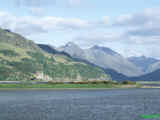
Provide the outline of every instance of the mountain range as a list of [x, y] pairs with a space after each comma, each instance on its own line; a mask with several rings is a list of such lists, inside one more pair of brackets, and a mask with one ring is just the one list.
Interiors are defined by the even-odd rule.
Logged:
[[63, 52], [59, 52], [55, 50], [51, 47], [40, 45], [38, 45], [31, 41], [18, 34], [14, 33], [9, 30], [0, 29], [0, 80], [3, 81], [26, 81], [30, 80], [51, 81], [58, 81], [56, 82], [65, 81], [82, 81], [103, 80], [110, 80], [110, 76], [106, 74], [103, 70], [97, 67], [86, 64], [86, 63], [73, 60], [68, 54]]
[[96, 65], [105, 69], [112, 69], [118, 72], [127, 76], [138, 76], [143, 74], [143, 73], [140, 68], [135, 65], [126, 59], [118, 53], [114, 51], [109, 48], [97, 46], [94, 46], [88, 49], [82, 49], [77, 45], [74, 43], [69, 42], [69, 43], [64, 46], [58, 48], [59, 51], [63, 51], [69, 54], [74, 58], [78, 58], [86, 60]]
[[151, 72], [155, 71], [150, 69], [152, 69], [151, 66], [154, 66], [152, 65], [156, 63], [160, 61], [159, 60], [154, 58], [143, 56], [139, 56], [141, 57], [130, 57], [127, 59], [138, 67], [141, 68], [142, 71], [146, 73]]
[[133, 81], [140, 80], [144, 80], [148, 81], [144, 78], [151, 78], [148, 80], [153, 80], [155, 79], [155, 74], [157, 74], [156, 76], [160, 76], [157, 71], [159, 71], [160, 69], [160, 60], [154, 58], [142, 56], [138, 57], [135, 56], [127, 58], [124, 57], [118, 53], [109, 48], [100, 46], [97, 46], [97, 45], [87, 49], [83, 49], [79, 47], [79, 46], [72, 42], [70, 42], [65, 45], [58, 48], [57, 49], [57, 50], [62, 52], [62, 51], [70, 55], [71, 57], [82, 60], [87, 61], [91, 64], [95, 66], [97, 66], [104, 70], [106, 74], [108, 74], [113, 78], [111, 79], [119, 81], [126, 80], [135, 80]]
[[84, 49], [80, 48], [76, 43], [70, 42], [65, 45], [58, 48], [48, 45], [40, 44], [36, 44], [32, 41], [27, 39], [20, 35], [12, 32], [11, 30], [0, 29], [0, 80], [14, 81], [19, 80], [39, 80], [44, 81], [42, 80], [49, 81], [79, 81], [102, 80], [115, 80], [119, 81], [126, 80], [131, 80], [136, 81], [140, 80], [147, 81], [157, 81], [160, 76], [160, 60], [154, 58], [142, 56], [138, 57], [133, 56], [133, 57], [126, 58], [121, 55], [113, 50], [109, 48], [101, 46], [96, 45], [88, 49]]

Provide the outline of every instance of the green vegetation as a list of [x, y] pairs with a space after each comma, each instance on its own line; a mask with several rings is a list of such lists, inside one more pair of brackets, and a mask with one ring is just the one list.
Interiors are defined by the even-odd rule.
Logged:
[[97, 68], [94, 68], [88, 65], [80, 64], [81, 63], [68, 64], [60, 63], [56, 62], [53, 56], [49, 57], [45, 56], [41, 53], [35, 52], [28, 52], [29, 54], [27, 55], [31, 57], [29, 58], [23, 58], [19, 61], [13, 61], [5, 60], [4, 58], [0, 58], [0, 73], [2, 73], [0, 76], [0, 80], [30, 80], [37, 76], [33, 76], [38, 72], [44, 73], [45, 75], [51, 77], [49, 78], [59, 79], [63, 78], [63, 79], [67, 78], [72, 80], [73, 79], [77, 79], [78, 75], [82, 78], [78, 78], [80, 79], [83, 78], [83, 80], [94, 79], [103, 77], [103, 79], [108, 77], [105, 75], [103, 71]]
[[28, 82], [29, 83], [19, 84], [0, 84], [0, 88], [62, 88], [60, 89], [67, 88], [136, 88], [141, 87], [138, 84], [132, 85], [126, 87], [126, 83], [125, 85], [109, 81], [108, 82], [100, 81], [102, 82], [96, 81], [92, 81], [94, 82], [73, 82], [66, 84], [65, 84], [61, 82], [50, 82], [47, 84], [32, 84]]
[[59, 82], [50, 81], [47, 83], [41, 83], [37, 84], [39, 83], [27, 82], [23, 82], [20, 84], [0, 84], [0, 88], [62, 88], [60, 89], [67, 88], [138, 88], [142, 87], [138, 84], [124, 84], [111, 81], [89, 81], [73, 82], [67, 82], [69, 83]]
[[110, 84], [97, 84], [99, 85], [93, 84], [0, 84], [0, 88], [115, 88], [117, 87]]

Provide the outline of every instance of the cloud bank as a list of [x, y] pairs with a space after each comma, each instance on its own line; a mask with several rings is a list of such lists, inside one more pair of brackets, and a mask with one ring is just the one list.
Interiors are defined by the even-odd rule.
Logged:
[[76, 18], [64, 18], [52, 16], [48, 16], [38, 17], [33, 16], [17, 17], [10, 14], [6, 12], [0, 12], [0, 17], [1, 21], [0, 22], [0, 26], [4, 28], [10, 29], [14, 31], [22, 34], [25, 35], [40, 33], [45, 33], [52, 30], [57, 31], [68, 31], [75, 30], [73, 31], [82, 30], [87, 30], [93, 28], [100, 28], [108, 24], [106, 20], [106, 22], [103, 22], [103, 20], [95, 21], [89, 21]]
[[[27, 36], [32, 35], [41, 34], [45, 34], [51, 31], [57, 31], [68, 34], [72, 31], [77, 32], [72, 38], [71, 40], [84, 46], [89, 46], [93, 45], [98, 44], [110, 47], [119, 50], [126, 55], [126, 53], [129, 55], [143, 55], [159, 57], [160, 58], [159, 52], [160, 48], [159, 49], [160, 39], [160, 12], [160, 8], [150, 8], [143, 11], [132, 14], [121, 15], [119, 16], [111, 22], [110, 18], [107, 16], [101, 19], [97, 20], [86, 20], [78, 18], [67, 18], [52, 16], [40, 16], [42, 17], [34, 16], [30, 16], [18, 17], [6, 12], [0, 12], [0, 26], [4, 28], [10, 29], [13, 31]], [[37, 8], [32, 8], [31, 11], [37, 13], [42, 13], [41, 9]], [[33, 6], [38, 5], [38, 3], [26, 3], [25, 4]], [[73, 4], [81, 2], [79, 1], [74, 1], [72, 0]], [[43, 0], [35, 0], [41, 3], [43, 3]]]

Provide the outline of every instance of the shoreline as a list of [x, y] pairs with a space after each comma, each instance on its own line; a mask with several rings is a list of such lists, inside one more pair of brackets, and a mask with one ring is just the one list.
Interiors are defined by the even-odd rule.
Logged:
[[[0, 88], [0, 91], [42, 91], [40, 90], [47, 91], [66, 91], [64, 90], [69, 91], [75, 90], [82, 91], [96, 91], [94, 90], [98, 91], [111, 90], [125, 90], [140, 89], [147, 89], [145, 88]], [[152, 89], [151, 87], [150, 89]]]
[[13, 84], [0, 84], [0, 90], [103, 90], [118, 89], [131, 89], [142, 88], [136, 85], [116, 85], [100, 84], [58, 84], [54, 85], [46, 84], [40, 84], [36, 85], [38, 84], [29, 85], [17, 84], [19, 85], [15, 84], [17, 85]]
[[115, 84], [117, 85], [113, 84], [0, 84], [0, 90], [7, 89], [45, 89], [43, 90], [47, 89], [60, 90], [74, 90], [72, 89], [79, 90], [101, 90], [105, 89], [103, 90], [108, 89], [128, 89], [141, 88], [140, 86], [136, 84], [134, 85], [127, 85]]
[[119, 90], [117, 89], [121, 90], [134, 89], [160, 89], [160, 87], [135, 87], [137, 88], [133, 87], [129, 87], [131, 88], [0, 88], [0, 91], [7, 90], [28, 90], [26, 91], [33, 90]]
[[49, 83], [45, 81], [32, 81], [28, 82], [20, 81], [0, 81], [0, 90], [16, 90], [20, 89], [27, 90], [59, 90], [97, 90], [120, 89], [134, 89], [138, 88], [147, 89], [151, 88], [155, 89], [159, 89], [160, 87], [155, 85], [155, 86], [151, 84], [138, 84], [140, 83], [131, 84], [109, 83], [87, 83], [83, 84], [77, 83], [79, 84], [66, 82], [62, 83]]
[[143, 87], [141, 88], [0, 88], [0, 91], [22, 91], [20, 90], [26, 91], [30, 91], [34, 90], [37, 91], [41, 90], [46, 91], [50, 90], [57, 91], [71, 90], [75, 90], [88, 91], [92, 91], [97, 90], [101, 91], [106, 90], [125, 90], [140, 89], [160, 89], [160, 88], [152, 87]]

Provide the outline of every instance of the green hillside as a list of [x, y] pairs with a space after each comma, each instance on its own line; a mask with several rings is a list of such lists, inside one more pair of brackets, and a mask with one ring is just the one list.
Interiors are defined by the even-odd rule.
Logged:
[[55, 55], [51, 54], [45, 52], [37, 46], [34, 42], [27, 40], [23, 37], [20, 35], [11, 32], [7, 30], [4, 30], [0, 29], [0, 80], [3, 81], [25, 81], [29, 80], [58, 81], [77, 81], [98, 80], [110, 80], [109, 76], [105, 74], [103, 70], [99, 69], [100, 68], [93, 67], [84, 63], [76, 62], [66, 56], [62, 55], [54, 54]]

